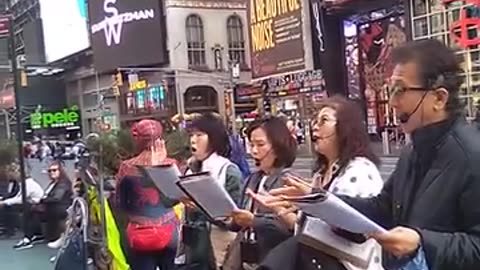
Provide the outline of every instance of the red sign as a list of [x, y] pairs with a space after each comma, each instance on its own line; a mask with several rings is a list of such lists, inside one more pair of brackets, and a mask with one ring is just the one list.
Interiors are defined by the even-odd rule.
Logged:
[[[460, 2], [465, 2], [468, 4], [473, 4], [473, 6], [466, 7], [462, 7], [459, 20], [453, 22], [450, 26], [450, 34], [455, 42], [457, 42], [461, 47], [466, 48], [473, 46], [480, 45], [480, 37], [469, 38], [468, 29], [470, 27], [475, 27], [478, 29], [480, 26], [480, 0], [465, 0]], [[447, 6], [452, 3], [460, 0], [443, 0], [443, 5]], [[474, 12], [470, 12], [470, 17], [466, 14], [469, 10]]]
[[5, 16], [0, 16], [0, 37], [8, 37], [9, 35], [9, 25], [10, 21], [9, 17]]

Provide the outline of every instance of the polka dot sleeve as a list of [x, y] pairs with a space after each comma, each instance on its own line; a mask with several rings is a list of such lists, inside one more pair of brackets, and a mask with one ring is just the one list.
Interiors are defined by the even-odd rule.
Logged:
[[343, 173], [336, 178], [332, 184], [330, 191], [336, 194], [345, 196], [366, 198], [375, 196], [380, 193], [380, 192], [383, 187], [383, 181], [379, 171], [375, 164], [365, 158], [356, 158], [350, 162]]

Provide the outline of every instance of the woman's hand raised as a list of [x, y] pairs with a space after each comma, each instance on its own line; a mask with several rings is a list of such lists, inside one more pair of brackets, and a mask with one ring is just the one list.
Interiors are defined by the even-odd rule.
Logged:
[[273, 196], [268, 193], [255, 193], [248, 189], [247, 193], [250, 197], [262, 206], [269, 209], [276, 214], [280, 216], [290, 213], [295, 212], [297, 209], [293, 204], [285, 200], [285, 196]]
[[284, 186], [280, 188], [274, 189], [269, 192], [270, 195], [277, 196], [302, 196], [310, 194], [312, 191], [312, 186], [310, 185], [306, 182], [294, 176], [289, 176], [284, 179]]

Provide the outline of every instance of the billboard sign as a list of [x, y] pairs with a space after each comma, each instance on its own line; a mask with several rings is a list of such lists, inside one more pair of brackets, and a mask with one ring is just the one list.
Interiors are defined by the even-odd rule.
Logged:
[[30, 125], [32, 130], [38, 129], [59, 128], [68, 127], [79, 126], [80, 122], [80, 115], [79, 111], [78, 106], [73, 106], [70, 108], [64, 108], [63, 110], [50, 112], [40, 112], [40, 111], [30, 114]]
[[158, 0], [89, 0], [90, 32], [94, 54], [95, 65], [98, 71], [110, 71], [120, 67], [142, 66], [163, 63], [168, 60], [165, 47], [165, 36], [164, 17], [162, 11], [162, 2]]
[[51, 63], [86, 49], [90, 47], [90, 43], [88, 33], [86, 0], [40, 0], [40, 10], [43, 29], [43, 33], [46, 61]]
[[249, 0], [248, 12], [249, 16], [249, 25], [251, 56], [252, 76], [255, 79], [268, 77], [275, 75], [298, 71], [305, 69], [305, 58], [303, 24], [302, 16], [303, 12], [302, 0], [275, 1], [261, 0]]

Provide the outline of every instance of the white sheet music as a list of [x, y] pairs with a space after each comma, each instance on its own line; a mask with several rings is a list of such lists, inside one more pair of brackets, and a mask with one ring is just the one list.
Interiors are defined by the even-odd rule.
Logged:
[[228, 217], [233, 211], [238, 209], [235, 203], [223, 186], [216, 180], [209, 175], [201, 175], [195, 176], [189, 176], [176, 183], [184, 189], [189, 197], [197, 204], [213, 218]]
[[152, 166], [150, 167], [141, 167], [140, 169], [145, 171], [155, 184], [158, 189], [167, 197], [174, 200], [177, 200], [186, 196], [183, 192], [176, 184], [177, 181], [179, 181], [179, 176], [180, 172], [176, 166]]
[[353, 233], [363, 234], [382, 233], [386, 233], [385, 229], [371, 220], [361, 213], [331, 193], [327, 193], [325, 199], [309, 202], [296, 202], [295, 204], [303, 211], [308, 214], [321, 219], [332, 227], [343, 229]]
[[332, 227], [320, 219], [312, 217], [307, 217], [300, 232], [300, 242], [317, 249], [321, 250], [330, 255], [340, 259], [345, 260], [366, 270], [368, 266], [376, 245], [375, 240], [371, 239], [364, 243], [360, 244], [355, 243], [335, 234], [332, 230]]

